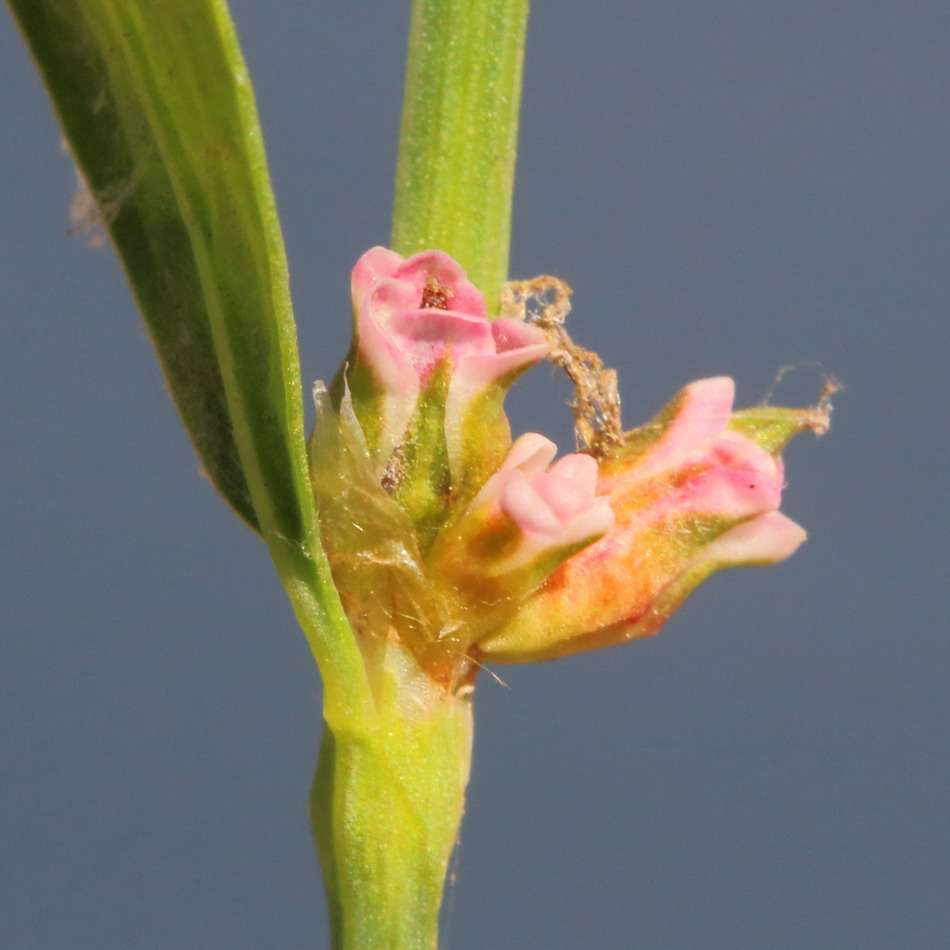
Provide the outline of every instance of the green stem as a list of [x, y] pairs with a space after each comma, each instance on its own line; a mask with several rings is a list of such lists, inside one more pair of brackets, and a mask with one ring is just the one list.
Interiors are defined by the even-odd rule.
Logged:
[[[457, 837], [471, 757], [472, 721], [470, 699], [446, 692], [421, 671], [410, 654], [381, 630], [379, 637], [361, 640], [371, 700], [339, 705], [328, 719], [313, 787], [311, 817], [326, 884], [334, 950], [437, 950], [439, 912], [448, 862]], [[496, 312], [500, 288], [507, 275], [516, 138], [528, 0], [413, 0], [392, 240], [393, 248], [405, 256], [431, 247], [446, 251], [458, 260], [485, 295], [491, 312]], [[355, 683], [349, 695], [362, 693]]]
[[470, 702], [438, 689], [395, 642], [376, 640], [367, 664], [373, 672], [376, 713], [372, 719], [361, 718], [325, 730], [313, 790], [311, 815], [326, 886], [334, 950], [437, 950], [438, 918], [447, 866], [457, 836], [471, 756], [472, 722]]
[[428, 248], [442, 249], [457, 259], [486, 297], [490, 312], [496, 312], [500, 286], [507, 278], [511, 212], [523, 56], [528, 0], [413, 0], [392, 238], [392, 247], [404, 256]]

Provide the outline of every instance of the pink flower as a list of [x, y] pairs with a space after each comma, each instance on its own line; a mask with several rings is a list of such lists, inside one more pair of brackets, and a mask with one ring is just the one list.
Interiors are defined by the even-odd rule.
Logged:
[[609, 499], [597, 494], [598, 466], [592, 455], [570, 454], [552, 464], [557, 449], [553, 442], [532, 432], [517, 439], [500, 467], [457, 519], [449, 523], [438, 537], [427, 560], [427, 574], [440, 585], [450, 588], [483, 617], [469, 617], [469, 627], [476, 630], [501, 621], [491, 608], [501, 605], [505, 614], [516, 608], [560, 563], [607, 532], [615, 522]]
[[597, 496], [598, 467], [595, 459], [589, 455], [573, 454], [565, 456], [552, 465], [557, 449], [553, 442], [536, 433], [528, 433], [516, 440], [498, 472], [490, 478], [472, 504], [472, 509], [484, 508], [491, 511], [491, 518], [505, 520], [517, 529], [519, 537], [517, 553], [510, 556], [519, 563], [524, 563], [546, 551], [568, 548], [604, 534], [615, 522], [608, 498]]
[[[488, 320], [483, 294], [467, 280], [463, 270], [447, 253], [427, 250], [406, 259], [390, 250], [378, 246], [365, 253], [354, 267], [351, 283], [354, 309], [355, 341], [347, 376], [358, 417], [364, 425], [372, 453], [382, 469], [406, 439], [421, 396], [431, 388], [444, 385], [445, 431], [450, 468], [465, 468], [466, 441], [478, 437], [468, 416], [475, 402], [494, 387], [507, 388], [521, 372], [547, 354], [548, 346], [542, 330], [513, 319]], [[501, 411], [493, 404], [495, 420]]]
[[819, 429], [828, 420], [815, 410], [764, 409], [732, 414], [733, 380], [717, 377], [690, 384], [651, 424], [627, 434], [624, 444], [601, 461], [598, 491], [608, 496], [616, 521], [603, 537], [562, 563], [508, 621], [478, 642], [480, 652], [491, 659], [514, 662], [555, 657], [653, 634], [700, 581], [716, 570], [729, 565], [774, 563], [790, 555], [805, 538], [805, 531], [779, 512], [784, 470], [778, 452], [792, 435], [806, 427]]

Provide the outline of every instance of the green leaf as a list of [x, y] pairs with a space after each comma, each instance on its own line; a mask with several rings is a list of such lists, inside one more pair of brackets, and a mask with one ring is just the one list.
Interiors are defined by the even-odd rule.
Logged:
[[497, 313], [499, 292], [508, 275], [511, 210], [528, 0], [413, 0], [396, 190], [392, 246], [403, 256], [434, 247], [447, 252], [463, 265], [471, 281], [484, 293], [490, 312]]
[[151, 335], [175, 403], [210, 479], [240, 516], [264, 537], [324, 676], [327, 715], [331, 719], [360, 706], [366, 695], [362, 662], [342, 610], [319, 539], [307, 463], [299, 365], [286, 263], [252, 90], [225, 0], [9, 0], [47, 87], [75, 159], [109, 231]]
[[242, 518], [257, 529], [300, 541], [312, 527], [301, 499], [306, 489], [299, 371], [286, 265], [250, 84], [224, 3], [196, 0], [10, 0], [48, 88], [74, 156], [110, 232], [154, 342], [172, 394], [209, 477]]

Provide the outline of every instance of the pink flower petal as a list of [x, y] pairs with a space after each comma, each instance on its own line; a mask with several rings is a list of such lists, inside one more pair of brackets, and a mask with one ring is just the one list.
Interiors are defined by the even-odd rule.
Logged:
[[575, 516], [590, 507], [596, 488], [598, 468], [596, 462], [590, 455], [572, 454], [561, 459], [547, 472], [540, 473], [532, 479], [532, 484], [538, 495], [560, 519], [567, 519]]
[[543, 331], [539, 327], [509, 318], [499, 318], [491, 322], [491, 330], [495, 345], [495, 351], [500, 354], [521, 350], [527, 347], [533, 347], [546, 342]]
[[351, 291], [354, 307], [358, 308], [364, 300], [382, 280], [393, 275], [403, 260], [397, 253], [381, 246], [375, 246], [361, 256], [354, 267], [351, 277]]
[[448, 290], [448, 309], [469, 315], [486, 318], [487, 314], [484, 299], [480, 291], [468, 281], [464, 270], [451, 256], [441, 251], [431, 250], [421, 252], [406, 259], [399, 266], [394, 275], [398, 280], [406, 282], [411, 285], [421, 294], [430, 278]]
[[717, 377], [697, 381], [684, 388], [679, 396], [683, 403], [673, 422], [666, 431], [658, 444], [652, 448], [636, 467], [634, 476], [642, 480], [661, 472], [676, 468], [702, 454], [723, 431], [729, 423], [734, 395], [734, 381], [727, 377]]
[[546, 469], [556, 455], [557, 447], [552, 441], [537, 433], [526, 433], [515, 440], [499, 469], [499, 474], [517, 467], [528, 474]]
[[776, 509], [780, 504], [783, 481], [781, 468], [772, 457], [754, 441], [737, 433], [724, 432], [710, 451], [711, 467], [686, 482], [675, 498], [677, 508], [714, 513], [719, 517], [740, 519], [762, 512]]
[[490, 352], [493, 345], [489, 326], [485, 320], [463, 314], [434, 309], [413, 310], [403, 309], [386, 316], [385, 321], [378, 319], [395, 346], [399, 348], [406, 361], [413, 365], [420, 377], [426, 377], [436, 365], [447, 359], [455, 366], [471, 354]]
[[565, 547], [605, 531], [615, 522], [608, 498], [596, 495], [598, 465], [594, 457], [573, 453], [550, 465], [557, 451], [554, 443], [535, 433], [528, 433], [516, 440], [499, 470], [486, 484], [473, 503], [474, 508], [494, 505], [521, 530], [527, 543], [525, 555], [536, 556], [542, 547]]
[[804, 528], [777, 511], [773, 511], [737, 525], [726, 532], [705, 548], [701, 556], [703, 562], [719, 565], [748, 565], [777, 563], [794, 553], [807, 536]]
[[561, 521], [535, 489], [531, 479], [520, 469], [515, 468], [505, 473], [499, 493], [499, 507], [504, 514], [518, 525], [522, 532], [527, 535], [542, 535], [549, 539], [556, 539], [562, 528]]

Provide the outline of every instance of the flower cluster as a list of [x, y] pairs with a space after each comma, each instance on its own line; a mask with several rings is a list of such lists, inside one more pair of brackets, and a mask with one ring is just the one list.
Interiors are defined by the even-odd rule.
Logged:
[[550, 343], [540, 327], [511, 318], [488, 320], [484, 300], [456, 262], [440, 251], [427, 251], [405, 259], [382, 247], [363, 255], [353, 271], [354, 339], [348, 359], [329, 392], [318, 388], [318, 419], [312, 443], [314, 482], [328, 552], [352, 624], [362, 636], [400, 638], [433, 676], [451, 687], [463, 679], [479, 656], [504, 663], [551, 658], [652, 634], [702, 579], [726, 565], [775, 563], [794, 552], [805, 532], [779, 512], [784, 473], [779, 452], [803, 428], [824, 431], [827, 412], [766, 407], [735, 413], [731, 379], [705, 379], [687, 386], [651, 423], [624, 434], [620, 443], [555, 459], [556, 446], [539, 434], [525, 434], [512, 443], [502, 404], [507, 389], [524, 370], [548, 354]]

